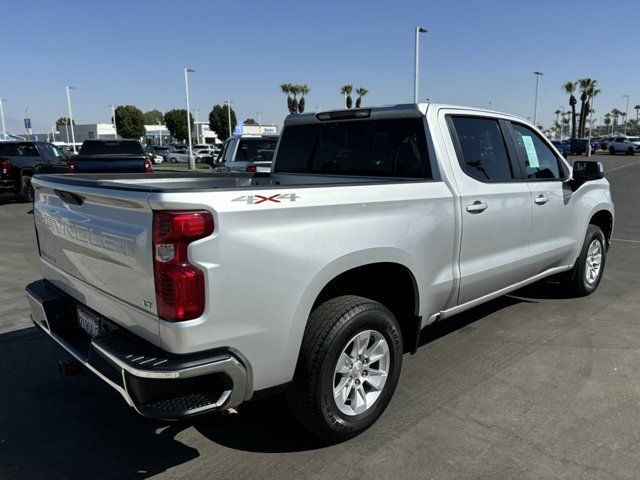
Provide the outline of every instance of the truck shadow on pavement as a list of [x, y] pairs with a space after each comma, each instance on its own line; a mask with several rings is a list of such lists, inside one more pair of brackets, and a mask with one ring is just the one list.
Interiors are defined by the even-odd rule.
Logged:
[[[57, 372], [57, 361], [66, 357], [34, 327], [0, 334], [0, 403], [2, 410], [0, 417], [0, 470], [4, 479], [60, 478], [147, 478], [199, 457], [202, 437], [228, 448], [245, 451], [267, 453], [304, 451], [322, 448], [328, 445], [308, 434], [293, 421], [280, 396], [248, 403], [240, 407], [240, 414], [210, 415], [179, 422], [164, 422], [143, 418], [127, 406], [121, 397], [92, 375], [61, 379]], [[465, 327], [495, 312], [530, 299], [505, 296], [424, 329], [420, 342], [421, 346]], [[526, 292], [535, 299], [535, 292], [547, 287], [535, 286]]]

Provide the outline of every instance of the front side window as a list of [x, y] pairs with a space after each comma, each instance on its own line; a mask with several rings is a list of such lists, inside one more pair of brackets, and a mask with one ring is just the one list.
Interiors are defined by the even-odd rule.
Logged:
[[451, 117], [460, 147], [461, 158], [460, 160], [464, 170], [469, 176], [481, 181], [510, 181], [513, 177], [509, 159], [498, 121], [491, 119], [472, 117]]
[[524, 167], [527, 178], [532, 179], [560, 179], [564, 176], [557, 157], [551, 148], [542, 140], [538, 134], [528, 127], [512, 122], [515, 144], [519, 160]]
[[432, 178], [424, 127], [423, 118], [397, 118], [399, 119], [329, 121], [312, 124], [287, 126], [284, 130], [278, 153], [275, 171], [281, 173], [305, 173], [339, 175], [404, 177], [415, 178]]

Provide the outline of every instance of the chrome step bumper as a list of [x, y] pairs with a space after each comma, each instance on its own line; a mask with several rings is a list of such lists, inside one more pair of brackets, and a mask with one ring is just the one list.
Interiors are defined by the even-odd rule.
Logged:
[[100, 317], [104, 331], [92, 338], [77, 327], [76, 310], [78, 302], [45, 280], [39, 280], [28, 285], [25, 292], [30, 304], [32, 321], [60, 347], [71, 356], [121, 394], [127, 403], [143, 415], [151, 418], [172, 419], [183, 418], [239, 405], [250, 396], [246, 368], [235, 356], [225, 351], [204, 352], [190, 355], [175, 355], [165, 352], [124, 330], [108, 319]]

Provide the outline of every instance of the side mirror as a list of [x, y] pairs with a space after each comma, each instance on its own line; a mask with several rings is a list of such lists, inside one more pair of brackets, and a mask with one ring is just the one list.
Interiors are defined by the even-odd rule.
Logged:
[[602, 162], [590, 161], [574, 161], [573, 168], [572, 179], [576, 187], [576, 188], [586, 182], [604, 178], [604, 168]]

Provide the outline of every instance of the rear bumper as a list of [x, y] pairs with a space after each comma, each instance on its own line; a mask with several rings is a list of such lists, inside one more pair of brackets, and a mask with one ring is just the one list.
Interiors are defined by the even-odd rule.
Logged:
[[163, 419], [178, 419], [236, 406], [249, 397], [247, 370], [238, 358], [228, 351], [219, 350], [187, 355], [174, 355], [161, 350], [118, 326], [106, 318], [100, 317], [100, 333], [92, 338], [78, 327], [76, 313], [77, 302], [45, 280], [39, 280], [28, 285], [25, 292], [30, 304], [32, 321], [62, 349], [121, 394], [127, 403], [144, 416]]

